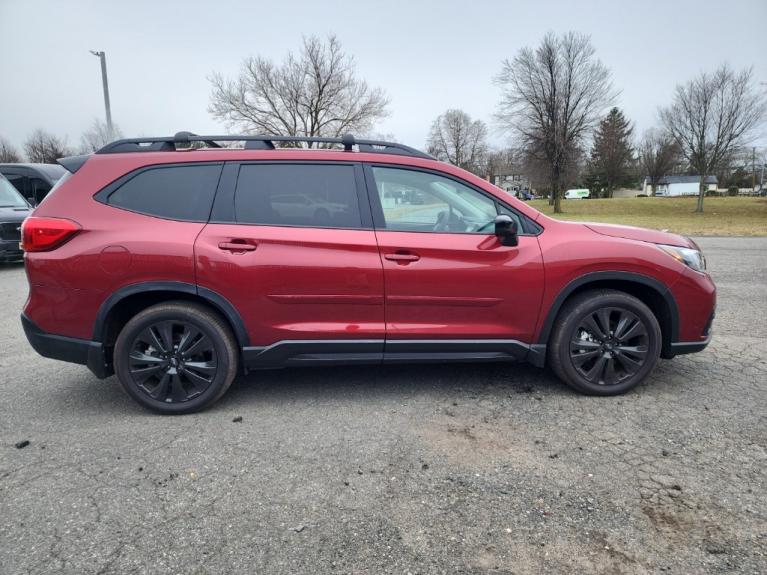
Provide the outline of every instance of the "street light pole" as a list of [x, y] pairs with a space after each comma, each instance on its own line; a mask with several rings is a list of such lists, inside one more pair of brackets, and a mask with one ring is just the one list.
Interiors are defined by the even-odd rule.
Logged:
[[107, 74], [105, 52], [101, 51], [96, 51], [90, 50], [91, 53], [100, 59], [102, 77], [104, 100], [106, 115], [107, 128], [111, 137], [113, 133], [113, 129], [109, 94]]

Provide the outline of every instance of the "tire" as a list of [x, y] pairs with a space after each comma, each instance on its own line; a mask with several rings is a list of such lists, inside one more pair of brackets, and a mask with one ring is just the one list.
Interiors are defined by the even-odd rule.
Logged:
[[119, 334], [114, 349], [114, 367], [119, 380], [126, 392], [142, 406], [161, 414], [183, 414], [202, 410], [215, 402], [227, 391], [237, 372], [238, 356], [236, 342], [229, 327], [221, 317], [204, 306], [185, 302], [169, 302], [152, 306], [140, 312], [128, 321]]
[[[566, 302], [559, 314], [549, 344], [549, 365], [562, 381], [584, 394], [605, 396], [622, 394], [638, 385], [651, 373], [658, 361], [662, 345], [662, 335], [657, 319], [649, 308], [638, 299], [626, 293], [614, 290], [593, 290], [579, 294]], [[608, 329], [604, 327], [605, 322], [610, 325]]]

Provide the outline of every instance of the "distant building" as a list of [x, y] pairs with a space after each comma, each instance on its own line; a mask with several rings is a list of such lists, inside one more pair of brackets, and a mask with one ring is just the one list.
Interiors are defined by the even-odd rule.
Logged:
[[[699, 192], [700, 176], [664, 176], [658, 182], [656, 188], [656, 196], [678, 196], [697, 195]], [[706, 176], [705, 183], [708, 190], [716, 191], [718, 182], [716, 176]], [[644, 193], [649, 196], [652, 195], [652, 187], [650, 183], [650, 178], [646, 177], [644, 181]]]
[[530, 184], [526, 175], [520, 174], [496, 174], [491, 179], [491, 183], [504, 190], [512, 194], [514, 194], [521, 190], [530, 190]]

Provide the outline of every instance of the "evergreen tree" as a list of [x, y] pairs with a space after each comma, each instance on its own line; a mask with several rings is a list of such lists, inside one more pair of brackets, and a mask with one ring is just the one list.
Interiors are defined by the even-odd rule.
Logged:
[[607, 197], [612, 197], [614, 190], [619, 186], [629, 183], [633, 175], [634, 159], [634, 152], [631, 142], [633, 127], [631, 123], [617, 107], [613, 107], [605, 118], [601, 120], [595, 132], [589, 165], [590, 176], [589, 180], [595, 182]]

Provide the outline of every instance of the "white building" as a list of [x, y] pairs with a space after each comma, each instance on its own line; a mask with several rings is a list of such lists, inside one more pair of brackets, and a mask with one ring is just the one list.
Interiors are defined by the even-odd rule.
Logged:
[[[659, 181], [656, 187], [656, 196], [675, 196], [699, 195], [700, 176], [664, 176]], [[717, 191], [717, 180], [716, 176], [707, 176], [705, 182], [708, 191]], [[652, 195], [652, 187], [650, 183], [650, 178], [646, 177], [644, 181], [644, 193], [649, 196]]]

